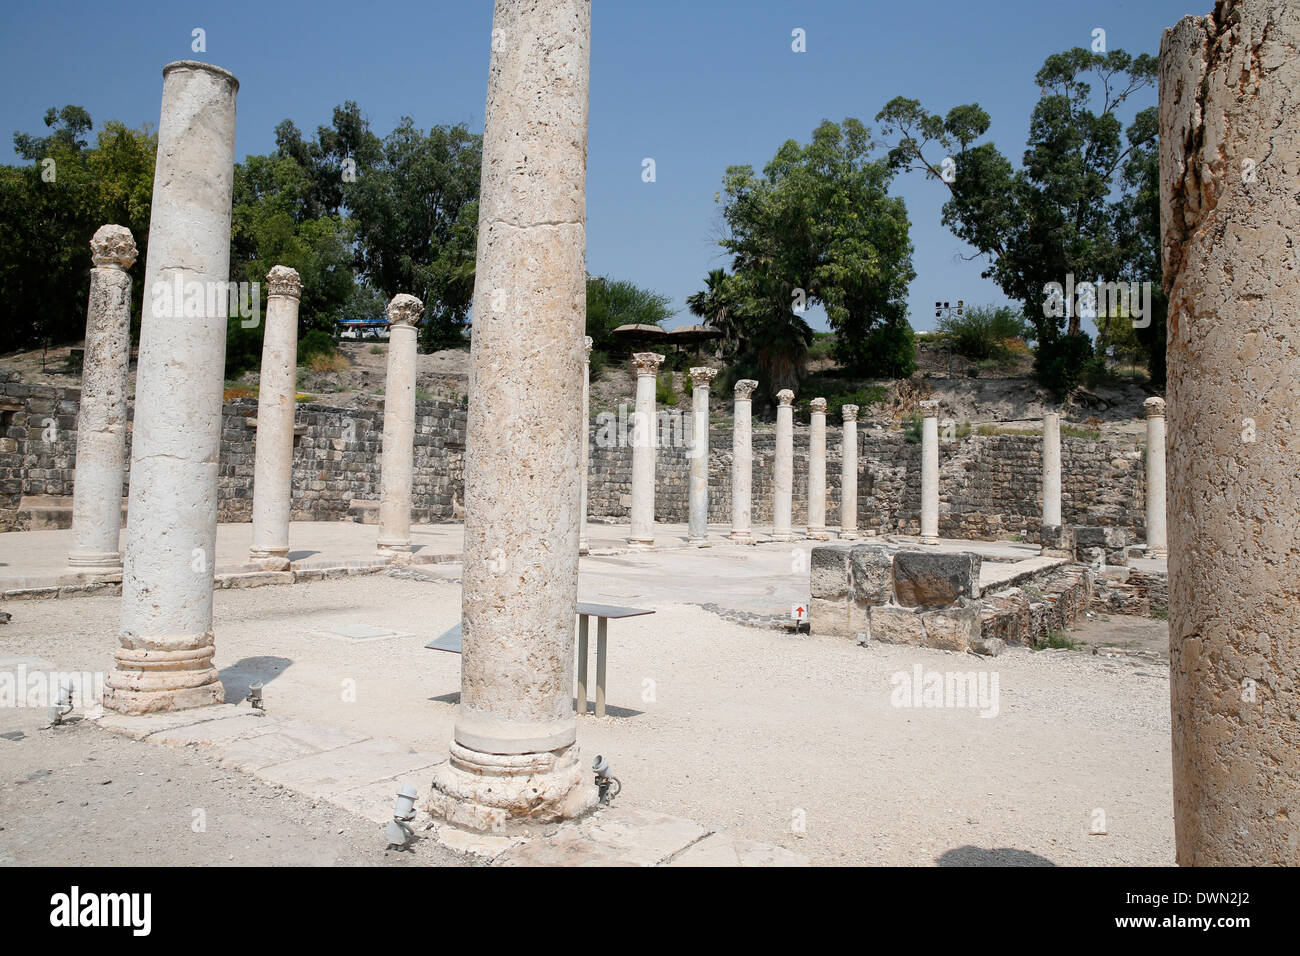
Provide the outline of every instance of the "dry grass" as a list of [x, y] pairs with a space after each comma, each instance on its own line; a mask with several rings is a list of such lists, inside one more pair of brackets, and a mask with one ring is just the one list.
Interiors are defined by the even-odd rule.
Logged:
[[324, 373], [333, 372], [345, 372], [350, 369], [351, 364], [346, 356], [339, 352], [329, 354], [316, 354], [309, 359], [307, 364], [311, 371]]

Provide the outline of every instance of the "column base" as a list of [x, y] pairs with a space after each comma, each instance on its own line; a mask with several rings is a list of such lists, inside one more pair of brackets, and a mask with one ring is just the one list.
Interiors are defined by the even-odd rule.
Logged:
[[751, 531], [744, 531], [732, 530], [728, 536], [729, 540], [737, 543], [750, 544], [754, 543], [756, 539]]
[[504, 832], [512, 823], [546, 823], [575, 818], [593, 809], [599, 799], [592, 774], [581, 766], [579, 747], [572, 745], [557, 751], [532, 754], [498, 755], [470, 750], [452, 741], [449, 748], [449, 759], [434, 768], [431, 794], [424, 808], [429, 814], [457, 826], [480, 831]]
[[585, 555], [589, 554], [590, 550], [589, 542], [585, 539], [579, 541], [579, 555]]
[[116, 668], [106, 676], [103, 705], [106, 709], [130, 715], [182, 710], [225, 703], [225, 692], [212, 661], [215, 652], [212, 635], [151, 636], [147, 646], [121, 647], [115, 652]]
[[381, 541], [377, 543], [376, 552], [378, 556], [389, 558], [392, 564], [400, 566], [410, 565], [412, 557], [412, 547], [410, 542], [387, 542]]
[[920, 538], [920, 545], [933, 546], [938, 545], [940, 540], [938, 536], [928, 535], [922, 535]]
[[840, 540], [857, 540], [860, 536], [856, 530], [850, 530], [846, 531], [842, 530], [839, 534]]
[[698, 548], [704, 548], [711, 547], [712, 544], [707, 537], [688, 537], [688, 545]]
[[635, 538], [629, 537], [626, 540], [630, 550], [651, 550], [654, 546], [654, 542], [653, 538]]
[[830, 539], [830, 535], [828, 531], [824, 528], [808, 528], [806, 532], [806, 538], [813, 540], [820, 540], [824, 541]]
[[1168, 559], [1168, 552], [1167, 548], [1148, 548], [1145, 557], [1153, 559]]
[[780, 532], [774, 531], [771, 535], [771, 540], [778, 542], [792, 542], [797, 540], [797, 536], [789, 532]]
[[288, 555], [288, 547], [283, 548], [254, 548], [249, 551], [249, 563], [256, 566], [261, 570], [272, 571], [285, 571], [290, 569], [291, 565]]
[[122, 561], [120, 552], [107, 552], [73, 551], [68, 554], [68, 563], [70, 567], [80, 569], [116, 571], [121, 571]]

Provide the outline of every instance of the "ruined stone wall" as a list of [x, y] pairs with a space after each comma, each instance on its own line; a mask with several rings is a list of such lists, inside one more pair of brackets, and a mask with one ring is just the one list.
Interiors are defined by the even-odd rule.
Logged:
[[[1040, 523], [1041, 463], [1037, 436], [973, 436], [941, 443], [940, 533], [958, 539], [1021, 534], [1035, 541]], [[348, 520], [351, 502], [378, 500], [383, 409], [343, 409], [304, 403], [297, 408], [292, 518], [296, 520]], [[0, 531], [24, 528], [18, 509], [22, 496], [72, 496], [79, 390], [0, 381]], [[1140, 442], [1063, 438], [1063, 510], [1066, 523], [1123, 526], [1141, 541], [1144, 522], [1144, 473]], [[859, 428], [859, 525], [882, 532], [919, 533], [921, 447], [898, 432]], [[415, 445], [414, 519], [439, 522], [460, 517], [463, 500], [465, 406], [436, 400], [418, 404]], [[251, 519], [256, 400], [229, 401], [223, 411], [219, 495], [221, 521], [246, 521]], [[589, 515], [627, 521], [631, 491], [631, 448], [618, 443], [616, 428], [603, 435], [593, 421], [589, 489]], [[688, 515], [690, 414], [684, 414], [679, 430], [668, 429], [656, 463], [656, 521], [686, 522]], [[753, 514], [756, 531], [772, 521], [775, 431], [760, 423], [753, 434]], [[729, 526], [731, 516], [731, 432], [716, 426], [710, 435], [710, 522]], [[807, 518], [808, 429], [795, 427], [794, 522], [797, 529]], [[828, 428], [828, 525], [838, 526], [840, 504], [840, 428]]]

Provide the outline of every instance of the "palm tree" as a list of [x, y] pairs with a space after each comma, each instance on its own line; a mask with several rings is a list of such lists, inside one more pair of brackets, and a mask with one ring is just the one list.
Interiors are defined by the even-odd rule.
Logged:
[[692, 314], [704, 320], [706, 326], [720, 330], [723, 334], [719, 347], [719, 353], [731, 358], [741, 349], [742, 343], [735, 312], [736, 299], [727, 272], [722, 269], [713, 269], [706, 278], [706, 290], [693, 294], [686, 299], [686, 304]]

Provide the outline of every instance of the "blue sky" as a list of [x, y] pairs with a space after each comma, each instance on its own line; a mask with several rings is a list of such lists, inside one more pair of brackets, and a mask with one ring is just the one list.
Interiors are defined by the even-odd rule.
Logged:
[[[716, 243], [720, 208], [714, 201], [727, 165], [749, 163], [760, 169], [787, 138], [805, 141], [821, 119], [859, 118], [874, 128], [874, 115], [894, 95], [908, 96], [941, 113], [960, 103], [978, 102], [992, 115], [991, 137], [1018, 164], [1037, 90], [1032, 77], [1048, 54], [1092, 42], [1092, 30], [1103, 28], [1109, 48], [1157, 54], [1161, 32], [1184, 15], [1209, 13], [1210, 0], [1093, 0], [1084, 4], [1044, 0], [881, 2], [870, 0], [594, 0], [588, 196], [588, 269], [664, 292], [682, 312], [668, 327], [693, 321], [683, 305], [710, 269], [728, 264]], [[12, 133], [41, 131], [45, 109], [72, 103], [87, 107], [97, 124], [108, 119], [157, 125], [163, 64], [193, 57], [228, 68], [239, 78], [237, 156], [270, 151], [276, 123], [290, 117], [307, 133], [329, 122], [333, 105], [356, 99], [381, 137], [407, 114], [421, 127], [459, 122], [482, 131], [492, 7], [489, 0], [335, 2], [100, 2], [8, 4], [0, 15], [0, 162], [13, 163]], [[909, 173], [895, 181], [911, 215], [916, 275], [909, 292], [913, 327], [931, 328], [935, 299], [1002, 302], [1000, 290], [980, 277], [982, 263], [940, 224], [943, 186]], [[206, 30], [206, 54], [191, 53], [191, 30]], [[655, 159], [657, 182], [642, 182], [642, 160]], [[791, 31], [805, 30], [807, 52], [792, 52]], [[1151, 89], [1135, 107], [1156, 102]]]

